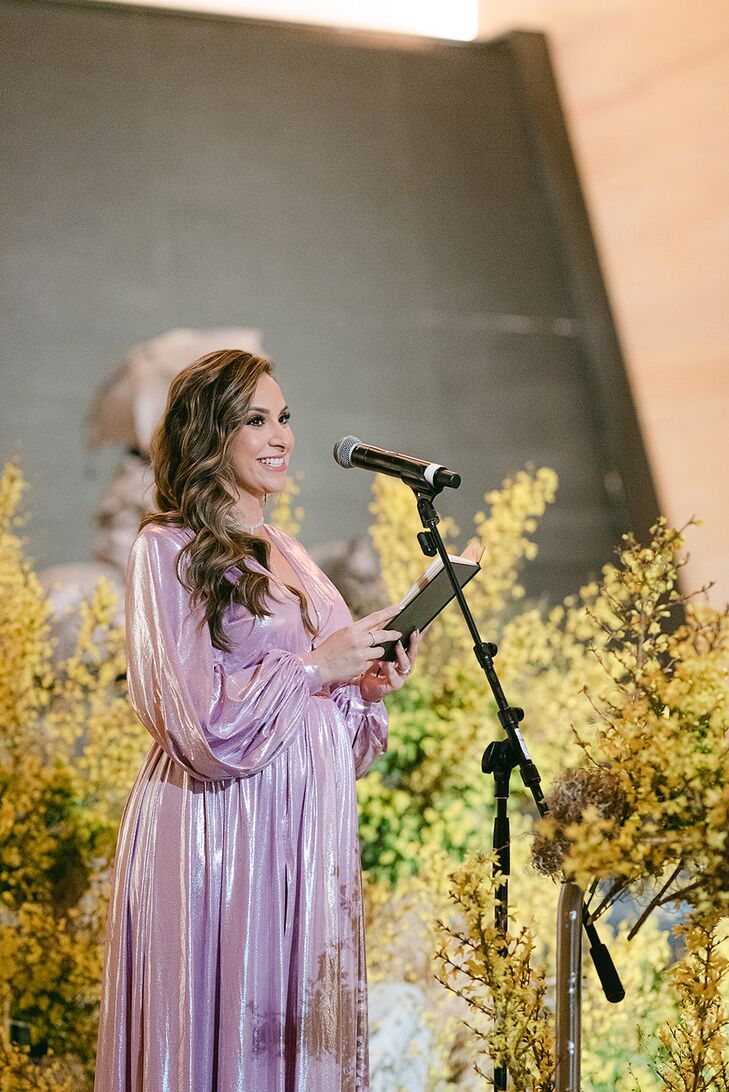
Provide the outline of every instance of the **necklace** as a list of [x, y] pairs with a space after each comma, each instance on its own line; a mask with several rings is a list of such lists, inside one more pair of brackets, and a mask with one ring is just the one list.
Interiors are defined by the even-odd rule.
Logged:
[[263, 518], [258, 522], [252, 525], [248, 525], [243, 523], [234, 516], [229, 514], [227, 518], [237, 527], [246, 532], [251, 533], [261, 528], [265, 524], [265, 519]]

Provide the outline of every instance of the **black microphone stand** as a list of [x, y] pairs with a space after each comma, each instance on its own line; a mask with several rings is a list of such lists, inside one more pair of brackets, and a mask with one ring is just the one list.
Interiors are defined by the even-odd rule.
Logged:
[[[496, 893], [495, 924], [503, 939], [502, 952], [506, 952], [506, 937], [508, 925], [508, 881], [510, 873], [510, 834], [508, 812], [509, 785], [511, 773], [518, 765], [524, 785], [531, 793], [540, 816], [548, 814], [548, 806], [544, 798], [539, 772], [528, 751], [519, 727], [524, 715], [523, 709], [509, 706], [497, 675], [493, 661], [498, 651], [497, 645], [482, 640], [449, 558], [437, 525], [440, 519], [433, 503], [434, 497], [442, 491], [440, 486], [429, 487], [414, 477], [409, 480], [404, 474], [403, 479], [416, 494], [418, 511], [424, 530], [417, 535], [423, 553], [430, 558], [439, 553], [461, 611], [474, 643], [474, 653], [486, 677], [496, 702], [499, 720], [506, 735], [505, 739], [490, 742], [482, 756], [482, 771], [493, 775], [496, 806], [493, 834], [495, 870], [501, 877]], [[582, 923], [590, 944], [589, 951], [606, 999], [616, 1004], [624, 998], [625, 992], [606, 945], [600, 941], [596, 928], [583, 904]], [[507, 1088], [508, 1068], [505, 1064], [494, 1069], [494, 1088], [500, 1092]]]

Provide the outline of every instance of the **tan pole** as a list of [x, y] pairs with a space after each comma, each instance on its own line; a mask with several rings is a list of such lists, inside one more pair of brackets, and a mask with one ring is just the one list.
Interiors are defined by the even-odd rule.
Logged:
[[576, 884], [565, 882], [561, 885], [557, 914], [556, 1032], [556, 1050], [557, 1066], [555, 1076], [555, 1092], [580, 1092], [581, 1030], [582, 927], [582, 890]]

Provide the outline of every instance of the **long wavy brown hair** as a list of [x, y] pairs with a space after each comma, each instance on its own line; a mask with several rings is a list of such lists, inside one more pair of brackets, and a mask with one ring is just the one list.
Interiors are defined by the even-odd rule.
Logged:
[[[192, 606], [202, 605], [213, 645], [228, 652], [231, 647], [224, 631], [223, 615], [232, 602], [241, 603], [257, 617], [269, 616], [270, 577], [246, 568], [245, 561], [252, 558], [269, 570], [270, 544], [241, 530], [230, 518], [239, 491], [229, 453], [232, 440], [245, 419], [261, 375], [273, 373], [270, 360], [242, 351], [233, 349], [212, 352], [194, 361], [176, 376], [170, 387], [165, 413], [153, 436], [150, 451], [156, 486], [156, 508], [143, 518], [141, 526], [151, 523], [191, 528], [193, 536], [178, 555], [177, 576], [191, 594]], [[290, 588], [300, 601], [304, 624], [312, 636], [315, 632], [305, 597], [295, 588]], [[232, 583], [224, 574], [235, 566], [242, 571], [237, 583]]]

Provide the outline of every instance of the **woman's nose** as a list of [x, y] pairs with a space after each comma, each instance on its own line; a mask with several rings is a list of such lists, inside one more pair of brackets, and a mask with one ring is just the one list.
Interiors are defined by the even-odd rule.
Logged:
[[289, 440], [289, 436], [288, 429], [282, 424], [277, 422], [271, 435], [269, 441], [272, 445], [285, 448], [288, 446]]

